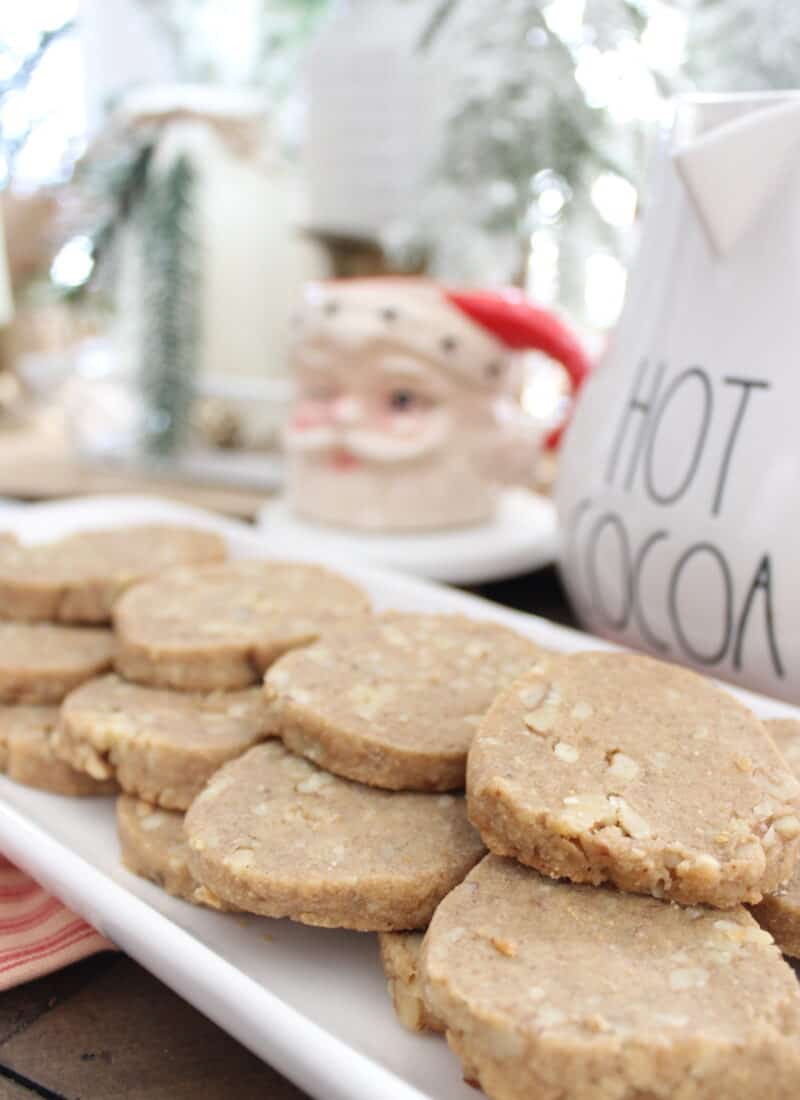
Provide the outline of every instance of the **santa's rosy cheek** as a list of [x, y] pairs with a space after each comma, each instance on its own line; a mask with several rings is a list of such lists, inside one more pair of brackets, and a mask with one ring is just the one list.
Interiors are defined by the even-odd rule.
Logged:
[[373, 418], [373, 423], [382, 431], [395, 435], [408, 437], [417, 434], [424, 428], [426, 417], [419, 413], [406, 413], [382, 412]]
[[298, 404], [295, 408], [290, 423], [293, 429], [300, 431], [322, 426], [330, 423], [332, 419], [332, 411], [328, 403], [316, 401], [306, 401]]

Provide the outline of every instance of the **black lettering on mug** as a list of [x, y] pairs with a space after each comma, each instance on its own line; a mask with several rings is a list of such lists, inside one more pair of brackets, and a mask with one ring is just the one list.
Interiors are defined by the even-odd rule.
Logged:
[[[645, 453], [645, 484], [648, 493], [653, 500], [662, 505], [672, 505], [683, 496], [693, 481], [703, 454], [711, 421], [714, 400], [711, 382], [703, 368], [695, 366], [686, 369], [673, 379], [653, 415]], [[673, 399], [685, 385], [692, 382], [699, 384], [700, 390], [699, 400], [703, 403], [700, 423], [688, 463], [683, 474], [672, 488], [656, 485], [653, 463], [654, 448], [663, 418]], [[679, 457], [675, 454], [676, 466]]]
[[764, 622], [771, 659], [777, 676], [781, 678], [785, 677], [785, 669], [779, 653], [776, 637], [773, 609], [772, 588], [772, 571], [770, 557], [768, 554], [762, 557], [753, 580], [745, 598], [737, 628], [733, 654], [733, 667], [738, 670], [742, 667], [742, 653], [745, 633], [757, 594], [763, 594]]
[[[728, 650], [733, 628], [733, 582], [730, 568], [724, 556], [718, 548], [711, 543], [701, 542], [690, 546], [681, 556], [675, 566], [670, 579], [668, 599], [669, 613], [675, 635], [681, 648], [690, 659], [701, 665], [715, 665], [723, 659]], [[682, 623], [679, 596], [680, 581], [685, 569], [690, 562], [702, 554], [707, 554], [717, 565], [723, 588], [723, 608], [721, 636], [718, 647], [707, 652], [700, 651], [689, 639]]]
[[641, 419], [630, 458], [624, 484], [627, 490], [631, 487], [642, 448], [646, 439], [648, 418], [659, 391], [666, 364], [661, 362], [654, 368], [653, 379], [646, 396], [642, 393], [649, 371], [649, 361], [643, 358], [634, 382], [633, 393], [623, 413], [615, 439], [606, 473], [606, 482], [613, 484], [616, 474], [618, 461], [630, 427], [636, 415], [640, 415]]
[[670, 537], [666, 530], [659, 530], [648, 536], [639, 549], [634, 562], [632, 577], [632, 616], [646, 644], [650, 646], [654, 651], [664, 654], [670, 652], [670, 647], [667, 641], [656, 634], [650, 626], [645, 615], [640, 596], [641, 579], [645, 564], [653, 548], [660, 542]]
[[716, 489], [712, 506], [712, 515], [719, 514], [734, 449], [738, 439], [740, 429], [749, 404], [751, 394], [754, 389], [769, 389], [770, 385], [767, 381], [745, 378], [727, 377], [723, 379], [724, 385], [738, 386], [742, 387], [737, 407], [722, 457]]
[[[677, 650], [690, 662], [707, 667], [719, 665], [730, 656], [734, 671], [746, 666], [745, 644], [748, 630], [763, 628], [775, 674], [782, 679], [786, 676], [775, 618], [776, 598], [773, 564], [769, 552], [762, 555], [743, 598], [735, 589], [732, 571], [722, 550], [709, 541], [695, 542], [678, 554], [671, 546], [672, 534], [666, 529], [659, 529], [634, 542], [622, 517], [614, 511], [594, 512], [595, 502], [587, 496], [574, 505], [567, 524], [564, 564], [569, 563], [568, 575], [570, 594], [596, 628], [620, 634], [633, 624], [645, 648], [664, 656]], [[721, 584], [722, 600], [689, 603], [682, 588], [692, 564], [705, 560]], [[661, 558], [661, 575], [668, 571], [667, 591], [647, 589], [647, 564], [657, 552]], [[652, 627], [651, 618], [658, 610], [666, 611], [670, 628], [663, 637]], [[693, 631], [707, 627], [719, 632], [718, 640], [703, 638], [702, 649]], [[619, 596], [615, 599], [608, 581], [619, 577]], [[710, 581], [706, 577], [703, 589], [708, 590]]]
[[[587, 537], [587, 574], [593, 607], [604, 617], [609, 626], [616, 630], [623, 630], [627, 626], [630, 616], [632, 598], [631, 577], [631, 551], [627, 532], [621, 519], [616, 513], [606, 512], [596, 520]], [[601, 537], [606, 530], [615, 532], [618, 549], [618, 560], [622, 594], [621, 606], [618, 614], [608, 608], [600, 584], [598, 568], [598, 550]], [[603, 572], [607, 576], [612, 564], [606, 556], [603, 562]]]

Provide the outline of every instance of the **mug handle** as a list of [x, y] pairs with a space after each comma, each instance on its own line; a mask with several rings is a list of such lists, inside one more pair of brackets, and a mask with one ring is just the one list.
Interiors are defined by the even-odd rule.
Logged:
[[[592, 363], [577, 338], [566, 324], [551, 311], [536, 306], [518, 289], [507, 288], [497, 291], [446, 291], [445, 296], [451, 303], [512, 350], [540, 350], [565, 368], [570, 384], [570, 394], [574, 399], [590, 372]], [[546, 449], [556, 449], [566, 426], [566, 421], [550, 432], [544, 441]]]

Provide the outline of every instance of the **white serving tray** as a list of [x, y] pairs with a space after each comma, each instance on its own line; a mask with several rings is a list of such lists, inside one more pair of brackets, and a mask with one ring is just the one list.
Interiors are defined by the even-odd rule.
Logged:
[[494, 516], [485, 523], [461, 529], [385, 534], [342, 529], [315, 523], [295, 515], [284, 498], [278, 497], [268, 502], [260, 512], [259, 524], [269, 538], [274, 534], [283, 541], [315, 546], [319, 555], [330, 551], [338, 556], [346, 555], [428, 579], [462, 585], [481, 584], [500, 580], [542, 568], [555, 562], [558, 551], [558, 525], [555, 505], [551, 499], [523, 488], [513, 488], [502, 491]]
[[[440, 1037], [407, 1034], [395, 1020], [380, 966], [375, 935], [308, 928], [291, 922], [211, 912], [173, 898], [121, 868], [111, 799], [78, 800], [37, 792], [0, 777], [0, 850], [193, 1005], [311, 1095], [322, 1100], [473, 1100], [476, 1093], [462, 1082], [459, 1064]], [[313, 546], [307, 553], [238, 524], [180, 505], [149, 498], [107, 497], [27, 506], [0, 514], [0, 529], [10, 529], [25, 541], [40, 541], [85, 528], [163, 521], [201, 525], [226, 535], [232, 555], [313, 560]], [[455, 591], [370, 566], [350, 564], [326, 554], [326, 559], [366, 587], [379, 607], [467, 613], [508, 623], [546, 646], [567, 651], [602, 645], [596, 639]], [[800, 717], [800, 709], [739, 691], [735, 692], [762, 715]]]

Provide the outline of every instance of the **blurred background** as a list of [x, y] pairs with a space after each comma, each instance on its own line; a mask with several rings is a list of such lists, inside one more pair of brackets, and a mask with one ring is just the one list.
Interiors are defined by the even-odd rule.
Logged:
[[[16, 474], [2, 438], [24, 440], [33, 470], [75, 462], [178, 470], [183, 477], [264, 489], [279, 481], [278, 432], [290, 394], [286, 356], [293, 305], [304, 280], [323, 276], [422, 271], [447, 282], [480, 286], [515, 285], [566, 316], [598, 354], [619, 315], [638, 225], [647, 203], [647, 165], [676, 92], [791, 87], [800, 83], [800, 9], [782, 0], [345, 0], [0, 0], [0, 193], [5, 240], [0, 261], [0, 494]], [[526, 409], [548, 424], [563, 406], [563, 380], [555, 367], [531, 372], [521, 396]]]

